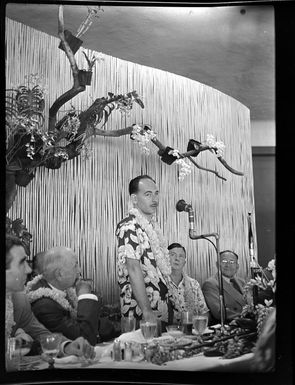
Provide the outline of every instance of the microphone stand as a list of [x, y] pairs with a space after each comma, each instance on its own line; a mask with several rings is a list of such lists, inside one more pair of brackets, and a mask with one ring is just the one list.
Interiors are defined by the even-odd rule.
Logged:
[[[223, 278], [221, 268], [220, 254], [219, 237], [219, 233], [212, 233], [201, 235], [196, 235], [194, 227], [194, 212], [191, 206], [189, 204], [188, 212], [190, 228], [189, 229], [189, 235], [190, 239], [194, 240], [205, 239], [211, 243], [212, 243], [214, 247], [217, 254], [217, 273], [218, 277], [219, 299], [220, 306], [221, 326], [221, 331], [224, 332], [224, 324], [226, 317], [226, 310], [224, 301]], [[210, 237], [215, 238], [216, 246], [214, 244], [209, 238]]]

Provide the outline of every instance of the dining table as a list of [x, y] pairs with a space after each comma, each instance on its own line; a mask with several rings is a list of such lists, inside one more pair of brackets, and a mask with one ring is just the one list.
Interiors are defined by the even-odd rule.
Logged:
[[[207, 356], [202, 352], [192, 356], [166, 362], [161, 365], [146, 361], [144, 357], [140, 356], [127, 361], [123, 359], [120, 361], [114, 361], [112, 353], [113, 349], [113, 341], [98, 344], [94, 347], [96, 355], [94, 359], [88, 360], [75, 356], [66, 356], [55, 359], [55, 369], [135, 369], [143, 370], [194, 371], [205, 371], [222, 372], [226, 371], [230, 372], [234, 371], [247, 372], [251, 371], [254, 355], [252, 352], [230, 359], [218, 356]], [[23, 358], [22, 370], [44, 370], [48, 369], [48, 362], [45, 361], [42, 356], [28, 356]], [[134, 332], [122, 334], [119, 338], [122, 343], [132, 341], [143, 343], [145, 342], [139, 330]], [[162, 338], [168, 337], [165, 332]]]

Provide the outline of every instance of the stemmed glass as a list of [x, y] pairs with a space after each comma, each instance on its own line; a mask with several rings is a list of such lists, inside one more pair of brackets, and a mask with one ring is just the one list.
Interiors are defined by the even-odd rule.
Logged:
[[60, 349], [60, 345], [62, 340], [62, 335], [59, 333], [53, 333], [51, 334], [45, 335], [41, 337], [40, 341], [42, 349], [45, 355], [49, 356], [49, 361], [48, 369], [52, 369], [56, 368], [54, 366], [55, 358], [57, 355]]
[[197, 316], [193, 316], [192, 320], [194, 328], [198, 336], [202, 339], [202, 336], [206, 329], [208, 324], [208, 317], [205, 315], [195, 315]]

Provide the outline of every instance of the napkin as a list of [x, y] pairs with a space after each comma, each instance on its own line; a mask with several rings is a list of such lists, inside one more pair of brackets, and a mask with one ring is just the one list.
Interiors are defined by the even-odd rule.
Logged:
[[146, 341], [142, 334], [140, 329], [137, 330], [132, 332], [130, 332], [124, 333], [117, 338], [122, 342], [130, 342], [145, 343]]
[[84, 360], [84, 358], [73, 355], [68, 355], [70, 356], [59, 357], [61, 358], [55, 358], [55, 364], [69, 364], [83, 362]]

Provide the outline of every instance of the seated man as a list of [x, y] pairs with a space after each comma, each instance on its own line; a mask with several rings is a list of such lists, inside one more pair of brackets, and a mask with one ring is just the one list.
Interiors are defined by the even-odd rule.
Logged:
[[[243, 286], [245, 285], [245, 281], [236, 276], [239, 267], [238, 260], [238, 255], [232, 251], [228, 250], [220, 252], [221, 264], [221, 270], [223, 277], [223, 296], [226, 309], [226, 316], [225, 321], [228, 322], [239, 316], [242, 311], [243, 306], [246, 305], [246, 301], [243, 295]], [[213, 317], [211, 324], [217, 323], [221, 321], [219, 294], [219, 286], [217, 274], [216, 275], [207, 279], [203, 284], [202, 289], [206, 302]]]
[[174, 322], [180, 323], [181, 319], [181, 313], [184, 311], [189, 311], [192, 315], [196, 315], [200, 314], [205, 315], [209, 315], [209, 310], [207, 306], [200, 286], [197, 280], [193, 279], [183, 272], [183, 269], [186, 263], [186, 252], [184, 247], [178, 243], [173, 243], [168, 246], [171, 268], [171, 274], [170, 276], [171, 280], [168, 285], [169, 297], [172, 304], [174, 316], [173, 314]]
[[[8, 338], [13, 337], [26, 340], [40, 340], [41, 336], [50, 334], [50, 331], [40, 324], [33, 314], [28, 299], [23, 291], [27, 275], [30, 274], [31, 270], [26, 261], [26, 252], [20, 239], [11, 235], [6, 235], [6, 304], [5, 343], [7, 351]], [[94, 350], [85, 339], [81, 337], [73, 341], [63, 337], [61, 348], [61, 353], [65, 354], [81, 356], [83, 355], [87, 358], [91, 358], [95, 355]], [[11, 368], [7, 367], [8, 371]]]
[[99, 304], [97, 296], [91, 292], [91, 285], [87, 282], [79, 280], [80, 270], [78, 263], [78, 258], [72, 250], [66, 247], [55, 247], [44, 253], [42, 263], [39, 263], [39, 269], [42, 265], [43, 274], [39, 275], [27, 284], [26, 289], [29, 300], [33, 311], [38, 320], [48, 328], [51, 332], [59, 332], [72, 339], [82, 336], [88, 340], [90, 344], [94, 345], [101, 340], [107, 340], [113, 338], [116, 334], [112, 323], [107, 319], [99, 318]]

